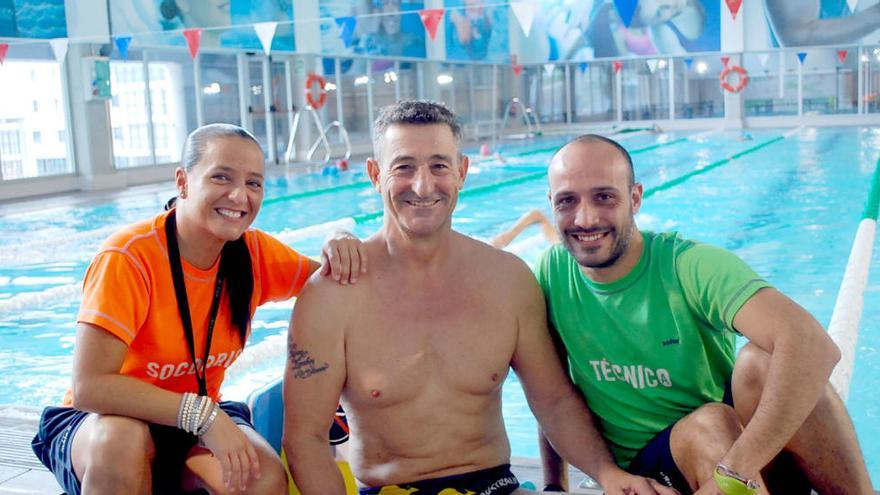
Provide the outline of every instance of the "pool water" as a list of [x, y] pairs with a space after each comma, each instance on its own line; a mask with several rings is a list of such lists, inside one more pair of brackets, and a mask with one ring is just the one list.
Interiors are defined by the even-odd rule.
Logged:
[[[880, 128], [808, 129], [646, 198], [636, 221], [646, 230], [679, 230], [684, 236], [728, 248], [746, 260], [758, 272], [827, 326], [880, 151]], [[111, 229], [156, 214], [174, 190], [169, 182], [167, 191], [128, 195], [123, 199], [89, 207], [59, 207], [0, 217], [0, 301], [21, 294], [79, 282], [96, 247]], [[0, 315], [0, 404], [46, 405], [56, 403], [69, 385], [77, 301], [49, 301], [38, 307]], [[537, 208], [549, 213], [546, 180], [540, 173], [552, 152], [533, 152], [559, 145], [563, 137], [535, 142], [507, 144], [500, 148], [507, 162], [485, 161], [472, 163], [465, 190], [533, 173], [535, 179], [461, 198], [454, 219], [455, 229], [486, 239], [502, 231], [524, 212]], [[880, 396], [875, 392], [880, 386], [880, 253], [874, 251], [848, 404], [876, 487], [880, 485]], [[721, 132], [663, 146], [633, 155], [636, 177], [648, 190], [784, 133], [787, 129], [752, 131], [753, 140], [741, 141], [739, 132]], [[266, 203], [254, 225], [271, 233], [382, 210], [381, 197], [365, 184], [341, 191]], [[515, 456], [537, 457], [535, 422], [513, 373], [504, 389], [504, 415]], [[312, 190], [367, 181], [361, 170], [330, 176], [317, 174], [271, 176], [266, 185], [266, 198], [278, 198]], [[255, 318], [252, 345], [285, 330], [292, 303], [260, 307]], [[280, 374], [281, 357], [258, 367], [224, 390], [229, 395], [242, 395], [257, 382]], [[621, 142], [630, 150], [674, 141], [687, 134], [631, 135]], [[322, 238], [317, 236], [293, 244], [307, 254], [317, 254]], [[357, 224], [353, 232], [363, 238], [378, 229], [380, 219]], [[543, 248], [537, 245], [519, 254], [533, 263]], [[538, 230], [531, 227], [524, 236], [537, 236]]]

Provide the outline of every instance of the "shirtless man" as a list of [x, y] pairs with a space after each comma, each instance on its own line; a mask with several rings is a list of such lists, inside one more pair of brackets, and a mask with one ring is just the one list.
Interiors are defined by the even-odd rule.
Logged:
[[352, 429], [351, 466], [364, 494], [414, 493], [428, 495], [442, 492], [493, 495], [525, 493], [509, 470], [510, 448], [502, 420], [501, 388], [510, 367], [518, 373], [531, 407], [554, 445], [576, 466], [598, 480], [609, 494], [676, 493], [655, 483], [627, 474], [615, 465], [588, 412], [565, 375], [549, 337], [542, 294], [528, 267], [516, 257], [451, 230], [451, 217], [467, 173], [468, 159], [460, 154], [460, 127], [454, 115], [439, 103], [405, 100], [382, 110], [375, 125], [375, 159], [367, 160], [368, 174], [384, 201], [384, 226], [364, 243], [372, 269], [355, 285], [337, 289], [314, 277], [299, 297], [292, 319], [284, 383], [285, 409], [284, 448], [296, 482], [303, 495], [344, 495], [343, 480], [327, 449], [327, 429], [341, 396]]

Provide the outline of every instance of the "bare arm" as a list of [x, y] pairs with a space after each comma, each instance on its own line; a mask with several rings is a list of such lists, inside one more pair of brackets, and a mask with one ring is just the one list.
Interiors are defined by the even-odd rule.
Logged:
[[564, 371], [552, 343], [547, 325], [545, 304], [540, 289], [531, 274], [526, 268], [524, 276], [519, 278], [524, 297], [520, 304], [519, 331], [516, 349], [511, 364], [519, 377], [531, 408], [548, 438], [563, 457], [598, 481], [608, 494], [635, 493], [639, 494], [672, 493], [676, 492], [639, 477], [628, 474], [616, 465], [586, 406], [577, 393]]
[[507, 230], [492, 238], [488, 243], [497, 248], [503, 248], [507, 246], [529, 226], [536, 223], [540, 224], [543, 233], [550, 243], [556, 243], [560, 241], [554, 228], [550, 222], [542, 212], [538, 210], [531, 210], [523, 215]]
[[880, 27], [880, 4], [872, 6], [846, 17], [823, 19], [819, 18], [819, 2], [814, 0], [798, 2], [779, 0], [765, 0], [765, 7], [774, 32], [784, 46], [795, 46], [822, 45], [844, 43], [854, 43]]
[[840, 356], [839, 350], [818, 322], [806, 311], [785, 295], [774, 289], [762, 289], [747, 301], [734, 318], [734, 327], [755, 344], [770, 354], [770, 365], [764, 388], [755, 412], [742, 434], [727, 452], [721, 462], [732, 469], [753, 479], [757, 478], [759, 471], [773, 459], [789, 441], [815, 406]]
[[[119, 373], [127, 351], [127, 346], [113, 335], [99, 327], [85, 323], [78, 323], [73, 372], [73, 406], [80, 410], [102, 414], [110, 414], [131, 417], [151, 423], [176, 426], [182, 395]], [[224, 412], [219, 411], [215, 422], [202, 437], [207, 448], [221, 461], [226, 485], [246, 488], [249, 476], [257, 476], [260, 470], [256, 451], [245, 435]]]
[[539, 448], [545, 485], [555, 485], [561, 487], [564, 491], [568, 491], [568, 480], [567, 463], [558, 454], [548, 440], [540, 427], [538, 428]]
[[344, 312], [337, 308], [330, 311], [332, 298], [327, 296], [326, 287], [320, 287], [321, 281], [313, 277], [299, 297], [292, 316], [288, 342], [288, 358], [284, 376], [284, 422], [283, 445], [295, 482], [303, 495], [319, 494], [345, 495], [343, 479], [331, 454], [328, 442], [328, 429], [336, 410], [346, 376], [344, 342], [344, 334], [338, 314]]

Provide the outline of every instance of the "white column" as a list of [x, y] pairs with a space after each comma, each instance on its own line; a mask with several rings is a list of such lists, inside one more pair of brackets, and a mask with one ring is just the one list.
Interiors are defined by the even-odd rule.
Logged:
[[[616, 107], [617, 111], [616, 112], [617, 121], [620, 122], [623, 120], [622, 116], [623, 112], [622, 107], [622, 76], [623, 68], [614, 73], [615, 77], [616, 95], [615, 93]], [[614, 70], [612, 64], [612, 71]]]
[[277, 163], [277, 140], [274, 117], [274, 112], [272, 112], [272, 100], [273, 92], [271, 72], [271, 60], [266, 55], [262, 59], [263, 93], [263, 105], [266, 124], [267, 142], [267, 160], [272, 163]]
[[797, 94], [797, 101], [798, 115], [801, 116], [803, 115], [803, 62], [799, 61], [798, 65]]
[[248, 67], [248, 56], [244, 53], [239, 53], [236, 58], [237, 62], [237, 70], [239, 93], [239, 103], [241, 126], [250, 132], [253, 132], [253, 123], [252, 116], [249, 110], [250, 82]]
[[669, 120], [675, 120], [675, 80], [674, 63], [674, 59], [670, 57], [668, 60], [668, 78], [669, 82], [668, 86], [669, 90]]
[[197, 126], [201, 126], [204, 125], [202, 102], [202, 92], [200, 63], [201, 55], [197, 53], [196, 57], [193, 60], [193, 70], [194, 92], [196, 112], [196, 118]]

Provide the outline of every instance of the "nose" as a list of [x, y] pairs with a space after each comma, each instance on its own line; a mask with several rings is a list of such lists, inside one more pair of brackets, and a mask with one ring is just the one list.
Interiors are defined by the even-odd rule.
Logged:
[[588, 202], [584, 201], [579, 205], [575, 214], [574, 222], [578, 227], [588, 229], [598, 224], [598, 220], [597, 209], [592, 207]]
[[231, 187], [228, 193], [228, 198], [237, 204], [242, 204], [247, 202], [248, 195], [247, 192], [247, 186], [244, 184], [238, 184]]
[[412, 189], [419, 197], [426, 198], [434, 191], [434, 178], [430, 171], [430, 168], [426, 166], [422, 166], [417, 168], [415, 175], [413, 178]]

